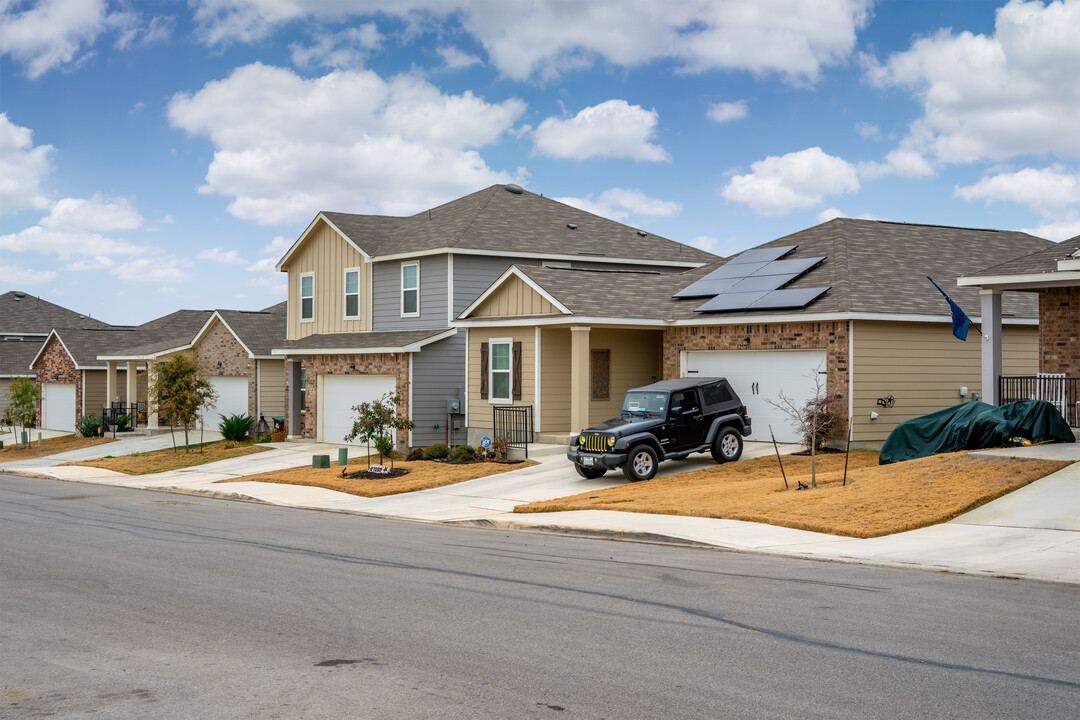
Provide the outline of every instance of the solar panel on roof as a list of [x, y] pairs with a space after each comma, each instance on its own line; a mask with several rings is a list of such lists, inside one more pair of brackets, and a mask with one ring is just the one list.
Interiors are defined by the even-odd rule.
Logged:
[[726, 264], [714, 270], [702, 278], [704, 280], [726, 278], [741, 278], [746, 277], [763, 268], [768, 265], [770, 261], [757, 261], [752, 263]]
[[748, 250], [731, 259], [728, 264], [744, 264], [754, 262], [768, 262], [781, 258], [795, 250], [798, 246], [777, 246], [779, 247], [760, 248]]
[[803, 307], [827, 292], [829, 287], [790, 290], [783, 287], [826, 260], [825, 256], [806, 258], [783, 259], [798, 246], [780, 246], [746, 251], [673, 295], [672, 298], [696, 298], [712, 296], [711, 300], [696, 308], [694, 312], [713, 312], [752, 309]]
[[756, 276], [795, 274], [796, 276], [806, 272], [825, 260], [824, 256], [819, 257], [788, 259], [772, 261], [750, 274]]
[[797, 274], [792, 273], [785, 275], [768, 275], [760, 276], [756, 275], [738, 280], [725, 292], [774, 291], [798, 277]]
[[827, 287], [816, 287], [814, 288], [786, 289], [775, 290], [750, 304], [746, 309], [802, 308], [826, 293], [831, 288]]
[[700, 312], [741, 310], [749, 307], [753, 303], [763, 298], [770, 293], [766, 291], [759, 292], [727, 293], [718, 295], [695, 309], [695, 312]]
[[673, 295], [676, 298], [687, 298], [711, 296], [717, 295], [724, 292], [733, 285], [741, 280], [737, 278], [722, 278], [720, 279], [704, 279], [697, 281], [686, 288]]

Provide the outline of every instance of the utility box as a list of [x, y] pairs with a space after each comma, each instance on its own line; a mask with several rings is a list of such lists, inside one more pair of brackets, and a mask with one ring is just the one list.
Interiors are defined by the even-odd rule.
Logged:
[[461, 414], [462, 410], [461, 409], [462, 405], [460, 399], [456, 398], [452, 399], [447, 399], [447, 408], [446, 413], [452, 415]]

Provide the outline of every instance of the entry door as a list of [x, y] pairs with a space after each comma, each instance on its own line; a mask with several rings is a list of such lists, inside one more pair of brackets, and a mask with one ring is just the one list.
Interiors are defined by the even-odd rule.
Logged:
[[[747, 408], [752, 421], [752, 432], [750, 440], [770, 441], [770, 424], [778, 442], [802, 442], [797, 427], [790, 417], [767, 401], [778, 402], [781, 390], [800, 407], [813, 397], [815, 392], [815, 374], [826, 371], [826, 354], [824, 350], [799, 350], [795, 351], [689, 351], [685, 357], [688, 377], [718, 376], [727, 378]], [[819, 376], [822, 389], [825, 390], [825, 374]]]

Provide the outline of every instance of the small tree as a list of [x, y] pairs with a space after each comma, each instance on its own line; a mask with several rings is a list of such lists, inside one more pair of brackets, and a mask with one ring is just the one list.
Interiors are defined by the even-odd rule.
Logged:
[[213, 407], [218, 396], [209, 381], [201, 374], [194, 358], [187, 354], [179, 353], [166, 361], [157, 363], [154, 367], [155, 381], [154, 390], [149, 402], [156, 411], [169, 417], [171, 430], [175, 429], [177, 423], [183, 426], [185, 438], [185, 451], [190, 452], [188, 432], [191, 425], [198, 419], [200, 411], [205, 407]]
[[389, 455], [392, 468], [394, 442], [392, 434], [398, 430], [412, 430], [416, 424], [408, 417], [398, 414], [397, 407], [401, 405], [401, 399], [396, 393], [387, 393], [376, 400], [362, 403], [352, 408], [356, 415], [351, 432], [344, 438], [349, 441], [359, 438], [367, 444], [369, 449], [368, 458], [370, 468], [370, 445], [373, 441], [380, 456], [379, 464], [382, 464], [384, 455]]
[[8, 391], [8, 398], [9, 402], [8, 413], [13, 425], [21, 425], [29, 441], [29, 435], [25, 431], [36, 422], [36, 409], [39, 392], [38, 386], [34, 380], [26, 377], [21, 377], [13, 380]]
[[827, 397], [822, 379], [823, 372], [819, 369], [811, 372], [810, 376], [814, 384], [814, 393], [805, 403], [801, 403], [786, 395], [782, 390], [778, 392], [776, 401], [766, 399], [766, 402], [786, 415], [791, 420], [802, 439], [802, 443], [811, 453], [811, 486], [816, 488], [816, 452], [825, 446], [829, 433], [839, 424], [841, 417], [837, 411], [830, 409], [830, 403], [838, 400], [839, 396]]

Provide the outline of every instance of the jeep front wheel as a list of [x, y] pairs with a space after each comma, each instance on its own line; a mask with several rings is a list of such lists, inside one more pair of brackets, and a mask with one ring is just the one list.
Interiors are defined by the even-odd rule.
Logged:
[[731, 427], [726, 427], [721, 430], [715, 439], [712, 446], [711, 451], [712, 456], [717, 463], [733, 462], [739, 459], [743, 449], [743, 441], [739, 432], [735, 429]]
[[628, 481], [635, 482], [649, 480], [655, 476], [658, 466], [658, 458], [656, 453], [650, 446], [642, 444], [631, 448], [626, 464], [622, 467], [624, 475]]
[[606, 469], [602, 467], [586, 467], [575, 462], [575, 468], [580, 477], [587, 479], [596, 479], [603, 476], [606, 472]]

